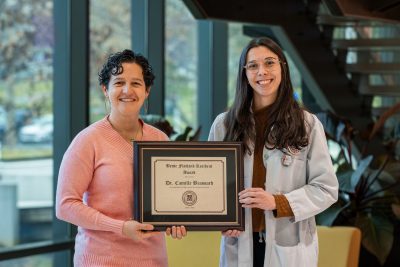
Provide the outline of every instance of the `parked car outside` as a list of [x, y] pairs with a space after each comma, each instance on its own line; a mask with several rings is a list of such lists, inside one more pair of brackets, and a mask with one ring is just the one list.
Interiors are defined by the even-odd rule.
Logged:
[[48, 143], [52, 142], [53, 138], [53, 114], [48, 114], [34, 119], [33, 119], [31, 123], [21, 127], [18, 134], [19, 141], [23, 143]]

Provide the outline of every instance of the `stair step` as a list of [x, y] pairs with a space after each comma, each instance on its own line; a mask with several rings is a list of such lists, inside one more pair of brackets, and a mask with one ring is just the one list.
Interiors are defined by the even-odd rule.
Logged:
[[322, 14], [317, 16], [316, 20], [318, 24], [322, 25], [343, 26], [360, 26], [377, 27], [391, 25], [396, 25], [395, 23], [388, 21], [387, 23], [382, 21], [373, 20], [365, 18], [346, 16], [335, 16], [324, 14]]
[[376, 73], [399, 73], [400, 71], [400, 63], [354, 63], [352, 64], [346, 64], [346, 72], [357, 73], [367, 74]]
[[368, 85], [370, 86], [360, 86], [359, 89], [359, 93], [365, 95], [372, 95], [389, 96], [393, 96], [397, 97], [400, 96], [400, 85], [384, 85], [374, 86]]
[[331, 43], [331, 47], [334, 49], [340, 49], [367, 50], [379, 48], [381, 49], [400, 50], [400, 38], [375, 38], [373, 39], [333, 39]]

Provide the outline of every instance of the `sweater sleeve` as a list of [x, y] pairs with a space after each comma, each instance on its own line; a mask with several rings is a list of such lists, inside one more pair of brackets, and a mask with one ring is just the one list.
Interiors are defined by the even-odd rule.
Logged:
[[110, 231], [118, 234], [122, 234], [122, 229], [124, 221], [111, 218], [103, 214], [97, 210], [86, 205], [83, 200], [86, 192], [93, 178], [95, 153], [90, 137], [85, 138], [85, 135], [78, 135], [72, 143], [64, 155], [59, 171], [56, 198], [56, 214], [57, 218], [87, 229], [95, 230]]
[[290, 217], [294, 216], [293, 212], [286, 197], [283, 195], [279, 195], [273, 195], [274, 198], [276, 203], [276, 209], [274, 210], [273, 211], [274, 216], [277, 218], [286, 217]]

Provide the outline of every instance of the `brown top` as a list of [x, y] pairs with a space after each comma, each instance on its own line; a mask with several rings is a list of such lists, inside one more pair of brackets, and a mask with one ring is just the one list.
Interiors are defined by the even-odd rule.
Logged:
[[[264, 135], [266, 128], [266, 122], [270, 113], [270, 106], [266, 107], [254, 112], [255, 127], [256, 135], [254, 150], [253, 176], [252, 185], [253, 188], [265, 188], [266, 169], [263, 162], [263, 149], [265, 144]], [[277, 217], [289, 217], [294, 215], [292, 210], [287, 199], [284, 195], [274, 195], [275, 200], [276, 204], [276, 210], [274, 210], [274, 215]], [[255, 208], [252, 211], [252, 220], [253, 232], [259, 232], [265, 230], [265, 223], [264, 210]]]

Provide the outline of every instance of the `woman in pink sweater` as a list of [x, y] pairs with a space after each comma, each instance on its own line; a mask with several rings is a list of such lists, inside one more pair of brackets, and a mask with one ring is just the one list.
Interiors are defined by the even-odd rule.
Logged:
[[[132, 140], [144, 140], [167, 141], [168, 137], [164, 133], [142, 121], [139, 117], [140, 110], [149, 94], [155, 77], [146, 58], [129, 50], [124, 50], [109, 57], [99, 74], [99, 81], [105, 96], [111, 107], [110, 114], [101, 120], [91, 125], [79, 133], [71, 143], [63, 158], [59, 172], [56, 199], [56, 216], [60, 219], [79, 226], [75, 244], [74, 266], [94, 266], [98, 267], [125, 266], [155, 267], [168, 265], [164, 233], [147, 231], [153, 229], [152, 225], [140, 223], [131, 219], [133, 208], [133, 155]], [[186, 229], [181, 226], [167, 229], [167, 235], [180, 239], [186, 235]]]

